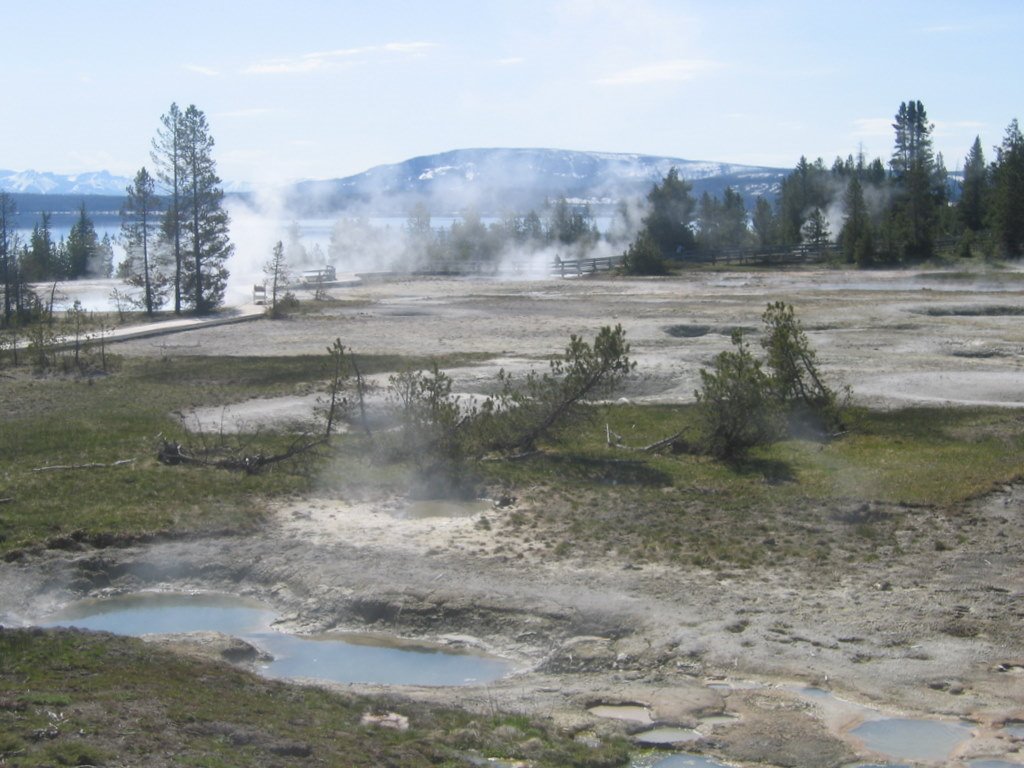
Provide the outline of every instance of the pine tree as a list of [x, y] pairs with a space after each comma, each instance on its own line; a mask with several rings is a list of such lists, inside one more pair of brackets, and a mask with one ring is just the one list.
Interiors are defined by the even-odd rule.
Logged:
[[152, 143], [151, 156], [155, 166], [158, 179], [163, 183], [169, 201], [163, 223], [163, 236], [173, 255], [174, 271], [173, 279], [174, 307], [175, 314], [180, 314], [182, 310], [183, 288], [183, 260], [182, 239], [183, 225], [181, 204], [186, 180], [183, 149], [184, 137], [184, 118], [176, 103], [172, 103], [167, 113], [160, 117], [161, 127]]
[[623, 271], [630, 275], [664, 275], [668, 271], [660, 250], [647, 230], [641, 230], [634, 241], [623, 255]]
[[723, 244], [729, 247], [740, 247], [748, 244], [750, 237], [750, 232], [747, 226], [747, 213], [744, 200], [741, 194], [727, 186], [723, 194], [721, 210], [722, 222], [721, 227]]
[[35, 224], [28, 244], [22, 256], [22, 269], [26, 280], [33, 282], [58, 279], [64, 276], [63, 266], [60, 261], [57, 245], [53, 242], [50, 226], [51, 213], [43, 211], [40, 215], [40, 221]]
[[900, 179], [916, 168], [931, 168], [934, 161], [931, 136], [932, 126], [928, 121], [927, 113], [920, 101], [901, 102], [893, 124], [895, 132], [895, 144], [890, 166], [895, 176]]
[[155, 285], [153, 265], [150, 256], [150, 242], [155, 229], [154, 224], [160, 208], [160, 200], [156, 193], [155, 181], [146, 168], [142, 167], [135, 176], [132, 184], [127, 187], [125, 203], [121, 211], [121, 226], [128, 257], [131, 261], [141, 257], [141, 278], [143, 286], [143, 305], [147, 314], [151, 317], [161, 302], [154, 289]]
[[822, 249], [826, 247], [830, 241], [831, 235], [828, 222], [821, 208], [815, 207], [811, 212], [802, 228], [802, 235], [805, 242], [817, 249]]
[[845, 215], [843, 228], [839, 237], [846, 263], [855, 263], [862, 267], [870, 265], [873, 260], [873, 240], [870, 219], [864, 197], [862, 185], [855, 174], [849, 181], [844, 198]]
[[5, 326], [10, 324], [13, 318], [15, 309], [15, 287], [17, 283], [17, 238], [15, 233], [14, 218], [16, 211], [16, 204], [9, 193], [0, 190], [0, 278], [4, 297], [3, 306], [3, 321]]
[[283, 316], [278, 306], [281, 295], [290, 278], [289, 265], [285, 255], [284, 244], [279, 240], [273, 247], [271, 259], [263, 265], [263, 272], [270, 287], [270, 317], [275, 319]]
[[98, 276], [97, 261], [99, 254], [99, 240], [93, 223], [87, 213], [84, 200], [80, 206], [78, 219], [70, 230], [65, 248], [67, 263], [67, 276], [73, 279], [89, 276]]
[[894, 152], [890, 164], [898, 194], [893, 214], [904, 221], [894, 223], [894, 231], [902, 232], [905, 241], [897, 244], [899, 253], [905, 258], [924, 259], [933, 255], [938, 206], [945, 198], [945, 169], [937, 162], [932, 149], [931, 134], [933, 127], [920, 100], [901, 103], [893, 125], [895, 132]]
[[803, 243], [803, 227], [809, 214], [815, 209], [825, 209], [829, 203], [830, 175], [820, 158], [811, 164], [802, 156], [793, 172], [783, 180], [778, 203], [778, 232], [782, 243], [792, 245]]
[[758, 246], [764, 248], [775, 244], [776, 240], [777, 221], [771, 205], [765, 197], [758, 196], [752, 218], [753, 231], [756, 238]]
[[996, 235], [1006, 254], [1013, 257], [1018, 257], [1024, 254], [1024, 136], [1021, 132], [1018, 122], [1015, 118], [1007, 128], [1002, 145], [997, 148], [997, 158], [994, 165], [993, 178], [992, 217]]
[[228, 274], [225, 263], [234, 250], [228, 235], [229, 216], [223, 206], [223, 194], [212, 153], [214, 141], [210, 133], [205, 114], [191, 104], [183, 114], [181, 151], [185, 176], [180, 203], [184, 226], [183, 239], [189, 255], [187, 262], [183, 261], [184, 287], [196, 314], [205, 314], [216, 308], [223, 300]]
[[981, 230], [985, 226], [986, 212], [986, 202], [989, 184], [989, 173], [986, 165], [980, 137], [976, 138], [965, 160], [958, 212], [961, 221], [966, 228], [976, 232]]
[[104, 233], [99, 243], [96, 256], [95, 264], [96, 274], [101, 277], [107, 279], [112, 278], [114, 271], [114, 242], [109, 233]]
[[694, 236], [691, 226], [694, 216], [695, 203], [691, 195], [692, 187], [688, 182], [680, 178], [677, 169], [673, 167], [664, 178], [661, 184], [655, 184], [647, 196], [649, 211], [643, 221], [645, 227], [664, 258], [677, 258], [694, 247]]
[[697, 231], [696, 239], [698, 248], [704, 252], [713, 253], [722, 247], [721, 224], [721, 204], [717, 197], [713, 197], [709, 192], [705, 191], [701, 196], [698, 204]]

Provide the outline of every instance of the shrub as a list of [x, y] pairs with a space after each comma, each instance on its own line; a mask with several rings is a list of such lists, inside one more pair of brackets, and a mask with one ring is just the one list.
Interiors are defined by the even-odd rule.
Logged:
[[760, 342], [766, 353], [766, 364], [770, 372], [770, 385], [779, 403], [787, 409], [796, 421], [807, 421], [809, 426], [831, 432], [841, 428], [841, 404], [837, 395], [825, 382], [819, 370], [816, 355], [795, 314], [793, 307], [783, 302], [770, 303], [762, 316], [765, 332]]
[[623, 271], [630, 275], [663, 275], [667, 273], [667, 268], [660, 249], [648, 231], [644, 228], [630, 245], [623, 257]]
[[732, 335], [734, 350], [721, 352], [715, 357], [712, 370], [700, 369], [701, 389], [695, 392], [698, 403], [700, 442], [704, 450], [717, 458], [730, 459], [740, 457], [750, 448], [776, 441], [782, 433], [781, 411], [773, 387], [771, 378], [762, 370], [761, 363], [754, 358], [740, 331], [734, 331]]
[[596, 396], [608, 394], [622, 378], [635, 368], [635, 363], [629, 359], [629, 348], [622, 325], [601, 327], [592, 345], [575, 335], [570, 335], [570, 342], [562, 356], [549, 361], [549, 372], [542, 375], [532, 373], [519, 383], [503, 371], [499, 373], [502, 392], [485, 402], [476, 421], [477, 440], [484, 449], [509, 452], [532, 450], [539, 440], [556, 430], [578, 419], [583, 412], [582, 405]]

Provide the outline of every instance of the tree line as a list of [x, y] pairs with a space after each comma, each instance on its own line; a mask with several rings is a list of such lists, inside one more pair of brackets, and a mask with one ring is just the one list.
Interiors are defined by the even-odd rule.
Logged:
[[[229, 217], [223, 206], [224, 195], [213, 157], [214, 142], [205, 114], [192, 104], [183, 111], [175, 102], [161, 118], [150, 152], [155, 176], [143, 165], [128, 187], [121, 217], [126, 258], [118, 267], [118, 276], [142, 289], [139, 307], [151, 316], [170, 301], [176, 314], [187, 311], [205, 315], [222, 304], [228, 276], [226, 262], [234, 250], [228, 235]], [[53, 242], [49, 214], [43, 213], [27, 243], [20, 243], [14, 226], [15, 204], [10, 194], [0, 192], [0, 288], [4, 296], [2, 326], [29, 321], [47, 310], [28, 284], [89, 276], [110, 277], [113, 273], [113, 249], [109, 236], [99, 239], [83, 204], [66, 241]]]
[[0, 328], [9, 325], [18, 317], [27, 317], [42, 301], [30, 290], [29, 283], [88, 277], [110, 277], [113, 272], [114, 253], [112, 241], [108, 234], [99, 238], [83, 201], [67, 238], [54, 239], [51, 227], [51, 214], [43, 211], [26, 244], [19, 243], [14, 224], [16, 206], [11, 194], [0, 191], [0, 290], [3, 294], [3, 310], [0, 319]]
[[705, 194], [697, 201], [692, 197], [692, 187], [673, 170], [647, 194], [648, 210], [639, 233], [624, 255], [627, 272], [650, 274], [665, 272], [669, 263], [704, 257], [726, 248], [835, 247], [845, 262], [863, 267], [914, 263], [937, 256], [939, 243], [954, 242], [958, 256], [984, 255], [1016, 258], [1024, 254], [1024, 139], [1016, 119], [1011, 121], [991, 163], [986, 161], [979, 136], [966, 155], [961, 180], [952, 183], [941, 154], [934, 153], [932, 137], [934, 128], [921, 101], [902, 102], [894, 118], [894, 149], [887, 165], [879, 158], [869, 161], [861, 154], [836, 159], [829, 168], [820, 157], [812, 163], [802, 156], [793, 171], [784, 179], [774, 204], [762, 196], [757, 199], [753, 211], [748, 213], [741, 195], [728, 188], [721, 199]]

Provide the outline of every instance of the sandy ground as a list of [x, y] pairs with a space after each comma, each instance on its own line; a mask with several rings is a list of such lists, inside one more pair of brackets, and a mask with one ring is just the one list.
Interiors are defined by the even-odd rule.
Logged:
[[1024, 405], [1024, 270], [978, 273], [847, 272], [725, 273], [670, 280], [593, 279], [531, 282], [438, 279], [376, 280], [333, 292], [347, 303], [320, 316], [280, 322], [260, 321], [120, 344], [117, 351], [130, 355], [320, 354], [337, 337], [353, 352], [434, 355], [474, 352], [497, 356], [490, 364], [453, 372], [466, 392], [489, 380], [500, 366], [513, 371], [535, 366], [563, 350], [570, 332], [590, 338], [601, 326], [620, 323], [626, 331], [640, 373], [625, 394], [639, 400], [673, 402], [691, 399], [698, 380], [697, 370], [728, 345], [734, 326], [757, 333], [766, 304], [781, 299], [794, 305], [827, 373], [851, 385], [858, 400], [875, 405], [902, 405], [910, 401]]
[[[1024, 487], [1010, 486], [972, 503], [957, 516], [963, 545], [941, 553], [908, 544], [904, 556], [827, 571], [780, 568], [732, 572], [633, 564], [610, 557], [599, 562], [544, 558], [522, 542], [498, 541], [499, 527], [480, 523], [546, 503], [524, 492], [515, 507], [420, 518], [407, 516], [401, 499], [302, 498], [280, 504], [270, 524], [253, 536], [161, 543], [124, 549], [47, 554], [27, 562], [0, 565], [6, 589], [0, 621], [30, 617], [85, 593], [153, 588], [222, 590], [262, 597], [283, 612], [283, 627], [301, 632], [367, 628], [480, 646], [515, 660], [520, 672], [488, 687], [404, 689], [407, 695], [487, 710], [495, 706], [553, 716], [564, 727], [597, 733], [640, 726], [588, 713], [595, 704], [640, 704], [656, 722], [702, 728], [701, 749], [743, 765], [836, 766], [871, 757], [850, 730], [861, 721], [888, 715], [970, 719], [973, 735], [955, 759], [989, 757], [1023, 765], [1020, 740], [998, 726], [1024, 716], [1024, 530]], [[118, 351], [127, 355], [321, 353], [336, 336], [356, 352], [409, 354], [490, 353], [501, 359], [452, 371], [461, 392], [484, 392], [498, 367], [522, 371], [564, 348], [569, 332], [590, 336], [603, 324], [622, 323], [640, 372], [624, 394], [637, 401], [676, 402], [691, 399], [699, 368], [729, 344], [728, 333], [737, 326], [756, 331], [768, 301], [792, 302], [829, 376], [851, 384], [855, 400], [882, 408], [914, 402], [1024, 406], [1024, 273], [1012, 271], [963, 276], [899, 272], [720, 274], [673, 280], [582, 280], [521, 283], [436, 279], [379, 281], [337, 291], [345, 304], [320, 317], [196, 330], [175, 337], [178, 348], [156, 339], [123, 342]], [[310, 400], [240, 403], [234, 411], [199, 412], [196, 418], [261, 424], [300, 417]], [[921, 511], [921, 526], [950, 527], [943, 510]], [[826, 688], [838, 697], [823, 699], [800, 691], [806, 684]], [[704, 716], [724, 713], [736, 718], [707, 722]]]

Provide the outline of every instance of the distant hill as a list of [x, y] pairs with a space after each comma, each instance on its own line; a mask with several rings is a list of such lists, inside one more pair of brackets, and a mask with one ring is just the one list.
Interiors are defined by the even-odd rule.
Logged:
[[460, 149], [433, 155], [417, 157], [396, 164], [379, 166], [343, 179], [299, 182], [287, 192], [287, 207], [301, 217], [357, 209], [378, 214], [405, 215], [420, 201], [434, 213], [455, 213], [473, 205], [482, 213], [521, 212], [542, 207], [545, 201], [564, 197], [596, 208], [611, 207], [620, 200], [641, 198], [674, 167], [693, 185], [695, 198], [706, 192], [719, 196], [728, 185], [743, 195], [750, 210], [757, 195], [776, 196], [783, 178], [792, 170], [655, 156], [546, 149]]
[[[546, 202], [564, 197], [576, 203], [588, 203], [596, 213], [609, 210], [621, 200], [640, 199], [674, 167], [692, 184], [696, 199], [705, 192], [720, 196], [727, 186], [741, 193], [751, 211], [758, 195], [774, 198], [789, 169], [689, 160], [671, 157], [547, 149], [495, 149], [460, 149], [375, 167], [347, 178], [300, 182], [285, 189], [286, 206], [291, 215], [299, 218], [348, 212], [375, 215], [407, 215], [417, 203], [424, 203], [433, 214], [454, 214], [474, 206], [481, 214], [523, 213], [541, 209]], [[115, 214], [131, 180], [102, 171], [69, 175], [45, 172], [0, 170], [0, 189], [14, 194], [21, 218], [35, 217], [39, 211], [75, 212], [84, 199], [89, 212]], [[226, 194], [244, 194], [252, 188], [243, 183], [224, 184]]]

